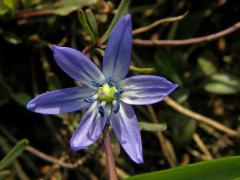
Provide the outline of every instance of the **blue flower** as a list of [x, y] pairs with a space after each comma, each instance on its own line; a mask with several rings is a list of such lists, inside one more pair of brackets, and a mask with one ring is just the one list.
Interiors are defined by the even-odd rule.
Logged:
[[92, 144], [98, 139], [106, 124], [109, 121], [114, 132], [121, 145], [131, 159], [137, 163], [143, 163], [142, 150], [142, 146], [140, 132], [136, 116], [132, 105], [143, 105], [155, 103], [161, 101], [173, 91], [177, 86], [164, 78], [157, 76], [146, 75], [134, 76], [124, 79], [128, 72], [131, 60], [132, 42], [132, 29], [131, 16], [127, 15], [122, 17], [113, 30], [108, 42], [103, 60], [103, 65], [102, 72], [97, 68], [95, 64], [79, 51], [66, 47], [61, 47], [53, 45], [52, 49], [56, 62], [62, 69], [68, 75], [75, 80], [81, 81], [87, 87], [75, 87], [52, 91], [39, 95], [27, 104], [27, 109], [37, 113], [48, 114], [57, 114], [75, 111], [82, 109], [88, 109], [81, 121], [79, 126], [72, 136], [70, 143], [73, 150], [80, 150]]

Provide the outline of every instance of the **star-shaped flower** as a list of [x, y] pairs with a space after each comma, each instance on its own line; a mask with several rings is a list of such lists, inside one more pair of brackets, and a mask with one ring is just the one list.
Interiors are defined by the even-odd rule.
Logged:
[[68, 75], [75, 80], [81, 81], [87, 87], [75, 87], [52, 91], [39, 95], [27, 104], [27, 108], [34, 112], [45, 114], [59, 114], [89, 108], [83, 117], [78, 127], [72, 136], [70, 143], [73, 150], [80, 150], [92, 144], [98, 139], [106, 124], [109, 120], [112, 128], [121, 145], [131, 159], [137, 163], [143, 163], [142, 150], [142, 146], [140, 132], [136, 116], [132, 105], [141, 105], [152, 104], [161, 101], [173, 91], [178, 86], [161, 77], [148, 75], [134, 76], [124, 79], [128, 72], [131, 60], [132, 42], [132, 29], [131, 16], [127, 15], [122, 17], [114, 28], [108, 41], [103, 61], [102, 73], [95, 64], [79, 51], [66, 47], [61, 47], [53, 45], [52, 49], [56, 62], [62, 69]]

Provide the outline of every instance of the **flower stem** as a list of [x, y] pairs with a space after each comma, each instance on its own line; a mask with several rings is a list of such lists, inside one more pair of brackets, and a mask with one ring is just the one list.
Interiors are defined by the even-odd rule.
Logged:
[[118, 178], [116, 172], [116, 168], [114, 159], [112, 149], [110, 138], [109, 131], [109, 129], [107, 125], [104, 131], [104, 143], [103, 141], [104, 150], [106, 157], [106, 163], [107, 169], [109, 180], [118, 180]]

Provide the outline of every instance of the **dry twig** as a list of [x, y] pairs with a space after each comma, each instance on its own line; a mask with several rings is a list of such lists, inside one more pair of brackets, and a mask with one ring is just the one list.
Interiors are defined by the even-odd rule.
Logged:
[[74, 163], [62, 162], [64, 161], [55, 158], [46, 154], [31, 146], [27, 146], [25, 150], [29, 152], [46, 161], [51, 163], [56, 164], [60, 166], [65, 168], [74, 169], [81, 165], [86, 161], [87, 157], [85, 156], [80, 159]]
[[223, 37], [232, 33], [239, 29], [240, 29], [240, 22], [238, 22], [227, 28], [226, 29], [213, 34], [208, 35], [195, 38], [192, 38], [180, 40], [151, 40], [135, 39], [133, 40], [133, 44], [143, 46], [181, 46], [197, 44], [201, 43], [206, 42], [212, 41]]
[[[71, 163], [65, 162], [60, 159], [62, 158], [58, 159], [44, 153], [37, 149], [31, 146], [28, 146], [24, 149], [28, 152], [29, 152], [34, 155], [46, 161], [60, 166], [66, 168], [70, 169], [74, 169], [83, 164], [88, 158], [88, 156], [85, 156], [76, 161], [77, 162]], [[14, 137], [7, 131], [1, 126], [0, 125], [0, 129], [4, 135], [10, 139], [11, 141], [15, 143], [19, 141]]]
[[[171, 167], [176, 167], [177, 165], [177, 160], [175, 152], [173, 146], [169, 140], [165, 138], [163, 134], [159, 131], [157, 131], [156, 134], [159, 140], [163, 153], [166, 158], [168, 162]], [[147, 106], [147, 107], [151, 117], [151, 120], [155, 123], [159, 123], [159, 121], [155, 112], [154, 111], [153, 107], [150, 105]]]
[[170, 17], [162, 19], [160, 19], [148, 25], [138, 28], [133, 30], [132, 33], [134, 35], [142, 33], [147, 31], [161, 24], [165, 23], [174, 22], [182, 19], [189, 13], [187, 12], [182, 15], [174, 17]]
[[175, 110], [181, 113], [198, 121], [209, 125], [225, 133], [230, 136], [235, 136], [239, 137], [240, 135], [240, 133], [223, 125], [220, 123], [219, 123], [213, 119], [210, 118], [200, 114], [192, 111], [186, 108], [179, 104], [175, 101], [169, 97], [168, 97], [164, 100], [167, 105], [171, 107]]
[[200, 137], [197, 133], [194, 133], [193, 135], [193, 139], [199, 148], [205, 155], [206, 159], [210, 160], [214, 158], [213, 157], [204, 143]]

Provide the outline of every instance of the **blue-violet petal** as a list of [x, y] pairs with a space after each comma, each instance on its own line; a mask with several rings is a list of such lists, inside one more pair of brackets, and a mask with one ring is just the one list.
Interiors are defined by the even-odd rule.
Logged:
[[103, 72], [105, 76], [107, 79], [111, 77], [117, 82], [123, 79], [127, 74], [128, 73], [131, 59], [132, 41], [132, 27], [131, 16], [129, 15], [125, 15], [127, 16], [122, 17], [117, 24], [113, 29], [110, 37], [107, 44], [105, 54], [103, 58]]
[[99, 83], [104, 84], [105, 82], [105, 78], [101, 71], [97, 68], [95, 64], [90, 60], [85, 55], [78, 51], [74, 49], [66, 47], [62, 47], [54, 45], [53, 44], [52, 48], [55, 60], [56, 60], [57, 64], [61, 67], [64, 72], [74, 79], [79, 81], [87, 85], [88, 86], [96, 89], [96, 87], [91, 83], [95, 81]]
[[118, 113], [112, 113], [110, 117], [110, 122], [114, 132], [120, 143], [123, 148], [132, 160], [137, 163], [143, 163], [142, 151], [142, 147], [140, 131], [135, 113], [131, 105], [126, 104], [122, 102], [120, 102], [120, 108]]
[[78, 128], [77, 128], [72, 136], [71, 141], [70, 139], [71, 148], [76, 151], [79, 150], [83, 149], [88, 146], [94, 143], [99, 137], [102, 131], [105, 126], [107, 120], [109, 116], [110, 111], [110, 107], [109, 106], [105, 106], [104, 111], [104, 116], [101, 115], [98, 110], [98, 106], [97, 101], [95, 101], [88, 110], [83, 117]]
[[172, 92], [177, 86], [178, 85], [172, 83], [166, 79], [162, 77], [157, 76], [145, 75], [142, 75], [138, 76], [133, 76], [125, 79], [118, 84], [118, 86], [122, 88], [123, 92], [121, 96], [121, 100], [127, 104], [140, 105], [152, 104], [158, 102], [162, 100]]
[[47, 92], [40, 95], [30, 101], [27, 105], [27, 109], [34, 112], [38, 113], [47, 114], [58, 114], [75, 111], [81, 109], [89, 107], [88, 103], [84, 102], [84, 97], [93, 95], [97, 92], [96, 91], [90, 88], [86, 87], [81, 88], [79, 87], [72, 87], [74, 88], [69, 88], [58, 90]]

